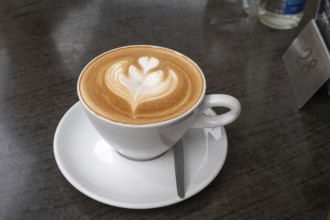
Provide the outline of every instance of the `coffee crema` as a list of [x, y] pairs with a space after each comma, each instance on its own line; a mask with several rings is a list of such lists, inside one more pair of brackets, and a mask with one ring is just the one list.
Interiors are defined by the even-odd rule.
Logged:
[[190, 60], [177, 52], [164, 48], [149, 46], [130, 46], [113, 50], [103, 54], [95, 59], [89, 64], [85, 68], [78, 85], [82, 99], [89, 108], [97, 114], [112, 121], [128, 124], [148, 124], [162, 122], [176, 117], [182, 114], [191, 108], [198, 100], [203, 93], [204, 79], [199, 68]]

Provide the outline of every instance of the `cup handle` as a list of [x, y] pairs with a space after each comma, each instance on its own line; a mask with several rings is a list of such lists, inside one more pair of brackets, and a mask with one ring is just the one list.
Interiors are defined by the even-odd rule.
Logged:
[[[192, 126], [192, 128], [211, 128], [223, 126], [229, 124], [235, 120], [236, 120], [238, 116], [239, 116], [241, 111], [241, 107], [240, 103], [237, 99], [233, 97], [228, 95], [218, 94], [213, 94], [209, 95], [206, 95], [199, 114], [195, 122]], [[207, 109], [214, 107], [224, 107], [229, 109], [229, 111], [220, 115], [212, 116], [204, 114], [203, 111]]]

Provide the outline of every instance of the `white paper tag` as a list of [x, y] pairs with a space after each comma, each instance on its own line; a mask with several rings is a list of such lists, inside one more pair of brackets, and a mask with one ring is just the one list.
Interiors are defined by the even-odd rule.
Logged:
[[314, 19], [312, 19], [300, 33], [290, 46], [283, 56], [283, 59], [289, 76], [291, 84], [296, 100], [298, 108], [302, 108], [315, 93], [330, 77], [330, 56], [325, 43], [322, 37]]

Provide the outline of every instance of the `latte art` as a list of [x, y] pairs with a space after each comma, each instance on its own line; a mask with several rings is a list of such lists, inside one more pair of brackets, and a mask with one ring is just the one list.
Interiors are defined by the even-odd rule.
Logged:
[[159, 65], [159, 60], [154, 57], [141, 57], [137, 60], [140, 66], [138, 67], [128, 61], [130, 60], [124, 60], [116, 62], [107, 69], [105, 82], [109, 90], [126, 100], [132, 108], [133, 116], [138, 105], [144, 102], [160, 99], [165, 97], [175, 90], [178, 84], [178, 78], [175, 72], [169, 68], [165, 68], [164, 70], [157, 68]]
[[104, 118], [117, 122], [127, 124], [146, 124], [162, 122], [176, 117], [188, 111], [201, 97], [204, 90], [204, 78], [197, 65], [181, 54], [165, 48], [149, 46], [130, 46], [113, 50], [103, 54], [95, 59], [89, 64], [85, 68], [78, 83], [78, 87], [81, 98], [88, 108]]

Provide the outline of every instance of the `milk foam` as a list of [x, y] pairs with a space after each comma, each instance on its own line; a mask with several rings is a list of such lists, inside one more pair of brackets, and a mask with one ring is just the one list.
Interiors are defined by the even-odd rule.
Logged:
[[121, 60], [111, 65], [106, 72], [106, 84], [109, 90], [126, 100], [132, 108], [132, 112], [134, 113], [139, 104], [149, 101], [163, 98], [175, 90], [179, 83], [177, 75], [174, 70], [167, 68], [159, 69], [160, 61], [156, 57], [138, 57], [139, 66], [136, 66], [128, 60]]

